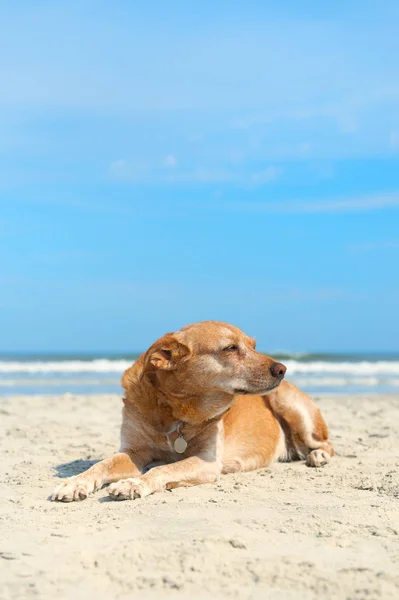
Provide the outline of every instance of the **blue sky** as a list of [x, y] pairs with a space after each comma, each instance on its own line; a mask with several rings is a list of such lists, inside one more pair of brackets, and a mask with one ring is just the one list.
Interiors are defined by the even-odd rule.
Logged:
[[267, 350], [398, 351], [399, 327], [399, 6], [397, 2], [339, 1], [333, 3], [297, 2], [200, 2], [194, 10], [188, 2], [31, 2], [0, 3], [0, 351], [132, 351], [144, 349], [158, 336], [185, 323], [210, 318], [233, 322], [257, 337], [259, 347]]

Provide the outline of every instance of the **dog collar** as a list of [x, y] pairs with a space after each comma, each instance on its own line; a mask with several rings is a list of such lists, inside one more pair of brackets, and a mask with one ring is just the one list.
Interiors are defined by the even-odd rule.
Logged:
[[182, 422], [179, 422], [177, 426], [178, 437], [176, 439], [173, 444], [174, 448], [177, 453], [182, 454], [186, 451], [188, 445], [187, 442], [183, 436], [181, 432], [181, 428], [183, 424]]
[[187, 448], [188, 444], [183, 435], [181, 430], [185, 422], [180, 421], [172, 427], [166, 434], [168, 438], [173, 432], [177, 431], [178, 435], [173, 444], [173, 447], [176, 452], [180, 454], [183, 454]]
[[[188, 443], [184, 437], [181, 430], [184, 425], [184, 421], [180, 421], [175, 425], [165, 434], [169, 437], [173, 432], [177, 431], [178, 435], [173, 444], [174, 449], [177, 453], [182, 454], [185, 452], [188, 446]], [[232, 403], [219, 414], [210, 418], [207, 422], [207, 424], [218, 418], [230, 410]]]

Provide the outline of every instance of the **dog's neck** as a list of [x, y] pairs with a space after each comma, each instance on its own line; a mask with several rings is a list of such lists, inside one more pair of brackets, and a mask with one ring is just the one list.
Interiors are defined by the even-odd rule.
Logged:
[[[234, 396], [221, 393], [212, 394], [211, 398], [189, 394], [166, 392], [161, 386], [155, 372], [143, 373], [138, 372], [132, 376], [124, 401], [126, 405], [134, 405], [135, 409], [157, 430], [164, 433], [178, 426], [191, 429], [202, 428], [204, 424], [219, 420], [230, 408], [234, 400]], [[216, 405], [215, 412], [209, 412], [209, 407], [212, 403]], [[203, 406], [209, 406], [207, 411]]]
[[[173, 416], [177, 419], [179, 423], [185, 423], [193, 425], [207, 423], [220, 419], [231, 407], [234, 401], [234, 396], [229, 395], [227, 399], [225, 394], [219, 394], [218, 397], [214, 393], [210, 398], [206, 398], [197, 396], [189, 396], [182, 394], [174, 394], [162, 390], [161, 394], [166, 398], [169, 405], [171, 407]], [[221, 402], [221, 406], [212, 412], [201, 410], [201, 407], [207, 400], [211, 402], [217, 399]]]

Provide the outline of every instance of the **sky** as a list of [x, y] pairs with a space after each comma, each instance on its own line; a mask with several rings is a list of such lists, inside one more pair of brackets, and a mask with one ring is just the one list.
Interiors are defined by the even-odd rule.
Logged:
[[399, 3], [339, 0], [334, 3], [218, 0], [192, 4], [181, 1], [22, 1], [14, 3], [0, 1], [0, 352], [111, 352], [142, 351], [161, 335], [192, 321], [216, 319], [233, 323], [258, 339], [258, 347], [266, 351], [399, 351]]

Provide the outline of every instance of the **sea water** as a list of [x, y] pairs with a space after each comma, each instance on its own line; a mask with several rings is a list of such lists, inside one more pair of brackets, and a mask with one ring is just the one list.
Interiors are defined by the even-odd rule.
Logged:
[[[0, 395], [33, 394], [64, 394], [121, 393], [120, 380], [124, 370], [130, 366], [138, 356], [133, 354], [113, 355], [15, 355], [0, 355]], [[311, 394], [336, 393], [399, 393], [399, 354], [310, 354], [270, 353], [274, 358], [284, 363], [287, 367], [286, 378]]]

